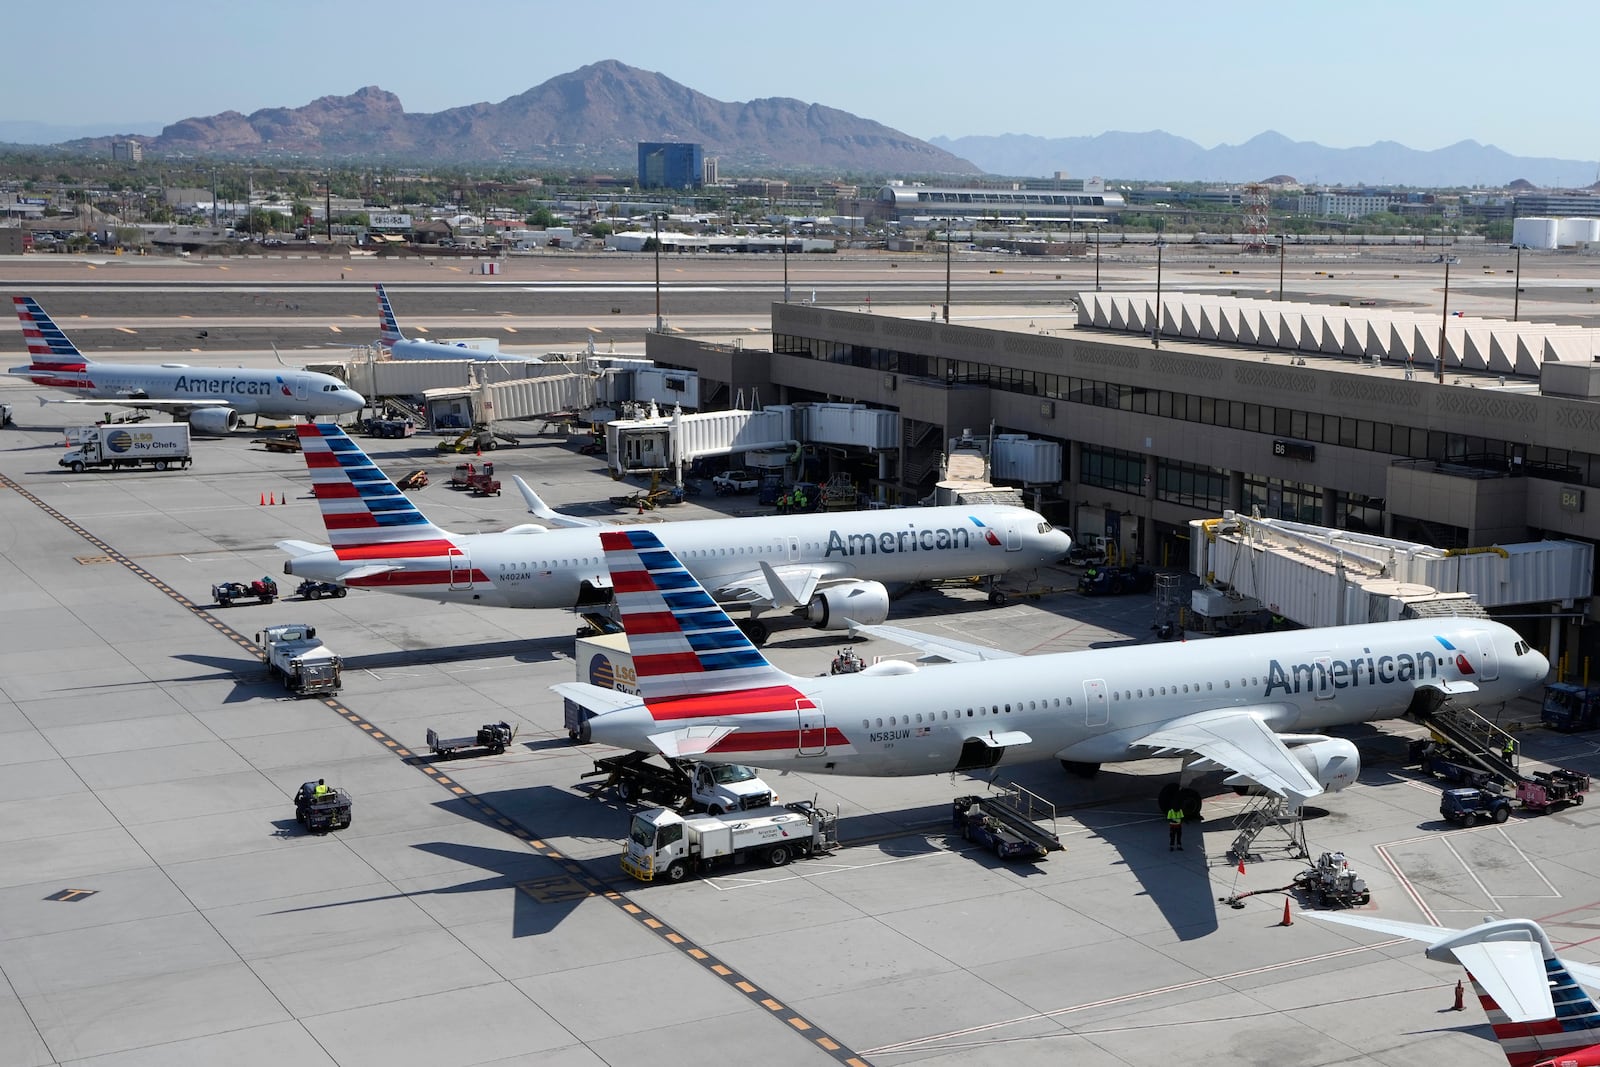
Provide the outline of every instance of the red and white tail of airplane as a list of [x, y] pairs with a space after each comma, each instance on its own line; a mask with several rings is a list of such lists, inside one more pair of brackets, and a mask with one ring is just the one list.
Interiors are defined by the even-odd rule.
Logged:
[[1319, 920], [1405, 937], [1430, 945], [1425, 954], [1435, 961], [1457, 963], [1467, 968], [1469, 980], [1511, 1067], [1600, 1067], [1600, 1010], [1578, 981], [1579, 976], [1592, 986], [1600, 981], [1600, 967], [1562, 961], [1539, 923], [1525, 919], [1500, 920], [1461, 930], [1334, 912], [1303, 912]]
[[481, 573], [470, 571], [471, 565], [447, 532], [431, 523], [339, 426], [329, 423], [305, 423], [296, 429], [334, 555], [354, 568], [340, 579], [354, 586], [381, 586], [401, 581], [410, 584], [436, 584], [450, 582], [455, 567], [421, 571], [381, 565], [361, 567], [363, 561], [431, 557], [462, 560], [463, 578], [470, 572], [473, 580], [487, 581]]
[[32, 296], [14, 296], [13, 300], [30, 357], [30, 365], [11, 369], [10, 374], [29, 377], [34, 384], [59, 388], [93, 388], [94, 384], [89, 375], [89, 362]]
[[[640, 698], [663, 729], [655, 740], [664, 752], [684, 756], [704, 753], [716, 745], [719, 752], [792, 748], [797, 742], [796, 724], [798, 720], [801, 746], [806, 746], [806, 713], [816, 707], [796, 686], [797, 679], [772, 665], [650, 529], [626, 528], [601, 532], [601, 542], [612, 579], [618, 611], [629, 638]], [[710, 716], [751, 715], [750, 728], [710, 727], [674, 730], [674, 722]], [[821, 745], [826, 728], [818, 721], [812, 741]], [[847, 743], [842, 735], [831, 739], [835, 746]]]
[[379, 305], [380, 319], [380, 344], [386, 349], [390, 348], [397, 342], [406, 340], [402, 334], [383, 285], [380, 283], [375, 286]]

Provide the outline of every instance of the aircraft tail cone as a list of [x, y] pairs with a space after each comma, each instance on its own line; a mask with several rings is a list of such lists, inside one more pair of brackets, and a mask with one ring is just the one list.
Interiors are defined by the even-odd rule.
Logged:
[[1290, 899], [1287, 895], [1285, 899], [1282, 919], [1278, 925], [1281, 927], [1288, 927], [1293, 925], [1291, 910], [1291, 903]]

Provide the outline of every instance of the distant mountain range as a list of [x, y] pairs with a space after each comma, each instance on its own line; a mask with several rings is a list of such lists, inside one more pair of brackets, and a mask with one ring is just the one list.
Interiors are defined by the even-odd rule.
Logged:
[[1160, 131], [1142, 133], [1108, 132], [1092, 137], [1045, 138], [1021, 134], [932, 138], [929, 142], [975, 163], [987, 173], [1045, 177], [1064, 170], [1073, 176], [1164, 181], [1250, 182], [1276, 175], [1291, 175], [1304, 184], [1367, 184], [1436, 187], [1478, 186], [1503, 187], [1519, 177], [1539, 187], [1579, 187], [1596, 181], [1597, 163], [1590, 161], [1521, 157], [1470, 140], [1432, 151], [1420, 151], [1388, 140], [1346, 150], [1295, 140], [1267, 131], [1240, 145], [1220, 145], [1209, 150], [1192, 141]]
[[[1241, 144], [1210, 148], [1162, 131], [1059, 138], [1014, 134], [921, 140], [847, 112], [782, 97], [733, 104], [712, 99], [666, 77], [607, 60], [559, 76], [498, 103], [477, 103], [436, 113], [407, 113], [397, 95], [372, 85], [345, 96], [326, 96], [303, 106], [189, 118], [167, 126], [157, 135], [126, 133], [143, 141], [148, 156], [505, 164], [631, 171], [639, 141], [692, 141], [718, 160], [723, 174], [815, 173], [828, 176], [881, 175], [953, 180], [977, 175], [1048, 176], [1058, 172], [1118, 180], [1246, 182], [1286, 174], [1305, 184], [1350, 184], [1502, 187], [1519, 178], [1539, 187], [1578, 187], [1597, 180], [1597, 165], [1588, 161], [1518, 157], [1471, 140], [1425, 152], [1387, 141], [1345, 150], [1294, 140], [1269, 130]], [[33, 122], [0, 122], [0, 137], [37, 142], [44, 130], [62, 130], [68, 150], [109, 155], [112, 138], [86, 124], [72, 131]]]
[[[834, 109], [780, 97], [737, 103], [717, 101], [660, 75], [606, 60], [554, 78], [497, 104], [479, 103], [432, 114], [407, 113], [396, 95], [375, 86], [344, 97], [323, 97], [303, 107], [265, 109], [245, 115], [235, 111], [184, 120], [165, 127], [158, 137], [141, 137], [147, 154], [252, 158], [330, 158], [459, 163], [499, 162], [632, 169], [637, 161], [638, 141], [694, 141], [727, 172], [769, 171], [928, 175], [977, 173], [973, 164], [886, 126]], [[76, 141], [65, 147], [108, 154], [111, 137]]]

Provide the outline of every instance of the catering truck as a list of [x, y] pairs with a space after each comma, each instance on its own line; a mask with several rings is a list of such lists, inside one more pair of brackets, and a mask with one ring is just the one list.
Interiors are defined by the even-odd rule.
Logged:
[[[590, 626], [584, 631], [590, 635], [575, 639], [574, 656], [577, 681], [632, 694], [638, 694], [639, 690], [627, 636], [625, 632], [592, 633], [594, 627]], [[578, 744], [589, 742], [588, 720], [602, 709], [587, 708], [568, 698], [564, 698], [564, 723], [570, 739]]]
[[160, 471], [173, 467], [189, 468], [191, 461], [189, 425], [185, 423], [164, 424], [104, 425], [84, 428], [73, 435], [74, 443], [59, 459], [58, 464], [75, 472], [106, 467], [113, 469], [149, 465]]
[[776, 807], [712, 816], [682, 816], [666, 807], [636, 813], [631, 822], [627, 850], [621, 861], [623, 869], [637, 880], [678, 882], [723, 862], [734, 863], [748, 859], [778, 868], [796, 856], [807, 857], [825, 853], [837, 846], [837, 814], [803, 801]]

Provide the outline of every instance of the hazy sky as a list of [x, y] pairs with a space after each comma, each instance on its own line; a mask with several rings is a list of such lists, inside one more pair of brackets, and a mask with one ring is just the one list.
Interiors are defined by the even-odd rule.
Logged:
[[1369, 0], [1181, 3], [1174, 0], [1085, 4], [1063, 0], [759, 3], [710, 0], [682, 4], [621, 0], [589, 4], [481, 0], [452, 4], [411, 0], [276, 0], [269, 4], [76, 0], [59, 18], [34, 10], [41, 33], [18, 36], [12, 61], [0, 65], [0, 94], [13, 118], [147, 134], [184, 117], [290, 106], [374, 84], [397, 94], [408, 112], [431, 112], [481, 101], [497, 102], [589, 63], [611, 59], [656, 72], [721, 101], [791, 96], [876, 120], [919, 138], [1016, 132], [1051, 137], [1159, 129], [1214, 147], [1268, 130], [1338, 148], [1389, 140], [1427, 150], [1470, 138], [1519, 155], [1591, 159], [1598, 154], [1591, 55], [1600, 36], [1600, 4], [1592, 0], [1544, 0], [1530, 7], [1475, 0]]

